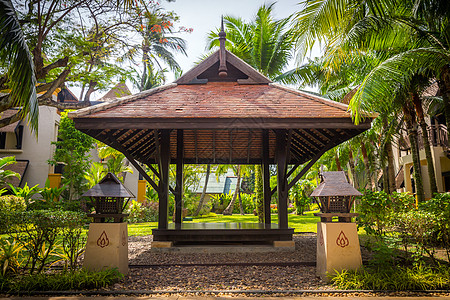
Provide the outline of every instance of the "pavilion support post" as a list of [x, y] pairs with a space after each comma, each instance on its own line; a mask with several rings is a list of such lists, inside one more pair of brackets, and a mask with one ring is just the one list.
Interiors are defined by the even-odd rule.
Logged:
[[271, 196], [270, 181], [269, 158], [269, 134], [268, 130], [263, 130], [263, 147], [262, 151], [263, 157], [262, 163], [263, 179], [263, 191], [264, 203], [263, 207], [264, 215], [264, 224], [271, 224], [271, 212], [270, 208]]
[[158, 229], [168, 229], [168, 217], [169, 183], [169, 177], [170, 155], [170, 130], [165, 129], [160, 131], [160, 136], [158, 162], [160, 170], [161, 177], [159, 183], [159, 189], [158, 193], [159, 201], [159, 208]]
[[182, 212], [183, 204], [182, 200], [183, 196], [183, 170], [184, 166], [183, 162], [184, 154], [184, 131], [180, 128], [177, 132], [177, 151], [176, 172], [176, 176], [175, 199], [175, 224], [182, 224]]
[[287, 142], [287, 131], [283, 129], [274, 131], [276, 132], [276, 151], [277, 173], [277, 177], [278, 207], [278, 216], [279, 228], [283, 229], [288, 228], [287, 201], [288, 203], [288, 190], [289, 192], [287, 177], [287, 151], [288, 147]]

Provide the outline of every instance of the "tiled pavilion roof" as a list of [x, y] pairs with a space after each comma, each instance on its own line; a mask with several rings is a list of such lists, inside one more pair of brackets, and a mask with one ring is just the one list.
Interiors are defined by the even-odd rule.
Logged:
[[[170, 148], [171, 161], [176, 161], [177, 137], [177, 129], [184, 129], [184, 163], [262, 163], [263, 131], [268, 130], [269, 140], [269, 159], [272, 164], [275, 160], [275, 130], [281, 129], [288, 130], [289, 147], [288, 164], [302, 164], [319, 154], [368, 129], [373, 116], [367, 115], [367, 119], [358, 125], [354, 125], [346, 105], [317, 96], [275, 84], [241, 60], [226, 50], [221, 54], [219, 50], [181, 77], [174, 83], [73, 112], [68, 115], [75, 120], [76, 128], [119, 150], [126, 150], [137, 160], [146, 164], [157, 163], [157, 149], [160, 129], [171, 129]], [[221, 58], [226, 61], [227, 77], [220, 77], [217, 71], [221, 62]]]

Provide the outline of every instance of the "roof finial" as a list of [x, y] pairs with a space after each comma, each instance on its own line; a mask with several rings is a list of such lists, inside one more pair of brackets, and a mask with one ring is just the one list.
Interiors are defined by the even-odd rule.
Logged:
[[224, 78], [222, 77], [227, 77], [227, 73], [226, 58], [225, 44], [226, 38], [226, 34], [224, 31], [224, 26], [223, 17], [222, 15], [221, 24], [221, 30], [219, 33], [219, 41], [220, 45], [219, 58], [220, 63], [219, 68], [219, 77]]

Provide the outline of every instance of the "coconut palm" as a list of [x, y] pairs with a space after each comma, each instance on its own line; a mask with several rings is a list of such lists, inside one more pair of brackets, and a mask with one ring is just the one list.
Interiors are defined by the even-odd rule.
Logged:
[[175, 58], [174, 53], [181, 53], [186, 55], [186, 43], [184, 39], [174, 36], [173, 22], [178, 18], [172, 13], [165, 13], [161, 7], [153, 6], [152, 10], [144, 9], [135, 9], [136, 17], [141, 23], [141, 27], [138, 31], [142, 38], [142, 43], [129, 49], [120, 60], [128, 59], [133, 61], [138, 57], [141, 61], [143, 65], [142, 74], [140, 77], [139, 90], [141, 91], [149, 88], [149, 81], [156, 80], [164, 82], [165, 79], [164, 75], [165, 69], [164, 64], [168, 66], [173, 72], [180, 72], [180, 67]]
[[0, 82], [0, 90], [10, 90], [10, 93], [5, 95], [0, 94], [0, 112], [13, 107], [22, 107], [18, 114], [12, 116], [13, 120], [3, 120], [1, 125], [5, 126], [27, 116], [28, 122], [33, 131], [37, 133], [39, 112], [36, 91], [36, 81], [34, 73], [34, 66], [32, 57], [27, 45], [14, 8], [10, 0], [0, 0], [0, 67], [7, 69], [7, 74], [4, 82]]
[[[425, 1], [375, 1], [369, 0], [362, 3], [353, 0], [329, 1], [311, 1], [307, 8], [296, 14], [296, 30], [298, 37], [299, 45], [311, 45], [311, 35], [319, 35], [323, 42], [327, 43], [326, 59], [329, 65], [335, 67], [346, 58], [346, 54], [352, 51], [364, 52], [374, 50], [383, 55], [384, 59], [364, 77], [349, 104], [356, 122], [361, 119], [360, 110], [373, 110], [377, 107], [390, 107], [392, 100], [401, 101], [408, 128], [416, 126], [415, 122], [416, 118], [414, 110], [409, 107], [410, 98], [406, 96], [404, 87], [414, 87], [410, 83], [415, 76], [420, 75], [437, 76], [444, 92], [442, 98], [449, 97], [447, 83], [450, 83], [450, 76], [448, 44], [449, 27], [448, 22], [449, 4], [438, 0], [423, 2]], [[413, 156], [417, 156], [416, 147], [412, 147]], [[413, 132], [408, 137], [415, 139], [417, 135]], [[420, 177], [421, 172], [416, 169], [415, 175]], [[324, 11], [327, 12], [328, 19], [324, 20]], [[434, 178], [434, 172], [430, 172], [430, 176]], [[420, 178], [415, 183], [420, 186]], [[428, 11], [430, 7], [434, 8], [432, 12]], [[410, 141], [412, 145], [416, 141]]]
[[[274, 4], [269, 5], [263, 5], [259, 8], [255, 18], [251, 21], [247, 23], [241, 18], [230, 16], [224, 16], [224, 20], [225, 30], [227, 34], [226, 39], [226, 46], [227, 50], [239, 57], [266, 76], [272, 79], [281, 74], [293, 56], [292, 48], [294, 44], [292, 38], [292, 34], [288, 27], [289, 18], [274, 20], [272, 15]], [[219, 47], [219, 28], [208, 34], [207, 41], [208, 39], [207, 49], [211, 49]]]

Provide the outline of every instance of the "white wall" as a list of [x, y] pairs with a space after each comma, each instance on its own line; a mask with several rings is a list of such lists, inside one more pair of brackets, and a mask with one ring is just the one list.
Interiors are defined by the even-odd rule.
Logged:
[[[54, 146], [50, 143], [57, 140], [57, 130], [60, 118], [55, 107], [39, 106], [39, 121], [38, 136], [32, 134], [30, 128], [27, 126], [25, 121], [23, 121], [24, 129], [22, 143], [22, 149], [19, 150], [14, 148], [16, 143], [10, 143], [12, 139], [8, 137], [6, 148], [0, 151], [0, 156], [15, 156], [17, 160], [29, 160], [28, 168], [23, 178], [22, 185], [26, 182], [28, 182], [28, 186], [32, 186], [39, 184], [41, 188], [45, 185], [48, 175], [52, 169], [47, 162], [53, 156]], [[15, 135], [10, 132], [11, 137]]]

